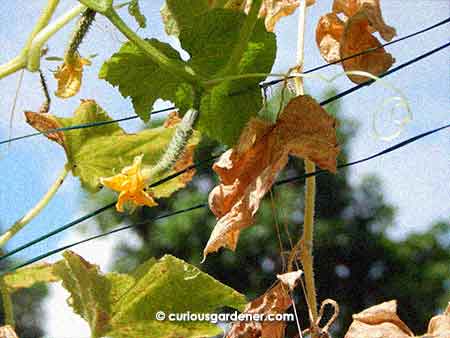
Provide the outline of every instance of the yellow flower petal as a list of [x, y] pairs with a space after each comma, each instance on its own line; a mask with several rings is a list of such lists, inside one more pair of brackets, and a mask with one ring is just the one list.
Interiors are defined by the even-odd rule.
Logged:
[[151, 207], [157, 205], [151, 194], [145, 190], [147, 185], [142, 175], [141, 168], [143, 155], [135, 157], [133, 164], [122, 169], [122, 172], [114, 176], [107, 178], [102, 178], [101, 183], [105, 186], [120, 193], [116, 205], [117, 211], [122, 212], [124, 211], [124, 205], [129, 202], [133, 202], [133, 206], [147, 206]]
[[58, 83], [58, 87], [56, 92], [56, 96], [63, 98], [67, 98], [71, 97], [75, 95], [79, 92], [81, 86], [83, 67], [86, 65], [91, 65], [91, 62], [87, 59], [80, 57], [77, 53], [70, 61], [66, 60], [58, 69], [55, 73], [54, 76]]

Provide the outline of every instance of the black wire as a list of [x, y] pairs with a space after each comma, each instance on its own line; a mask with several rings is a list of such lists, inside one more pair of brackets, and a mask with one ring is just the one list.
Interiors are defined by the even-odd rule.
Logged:
[[[50, 237], [56, 234], [74, 226], [81, 222], [101, 213], [102, 212], [114, 206], [115, 202], [108, 205], [98, 209], [84, 216], [65, 225], [30, 242], [23, 245], [0, 257], [0, 261], [26, 248]], [[383, 77], [391, 74], [395, 72], [400, 70], [409, 65], [433, 54], [449, 46], [450, 42], [446, 44], [423, 54], [396, 67], [387, 72], [382, 75]], [[328, 104], [345, 96], [373, 82], [374, 81], [368, 81], [362, 84], [359, 84], [343, 92], [333, 96], [325, 100], [320, 103], [321, 106]], [[167, 178], [163, 178], [164, 182], [168, 180]]]
[[[42, 259], [80, 244], [116, 233], [125, 230], [140, 226], [143, 226], [149, 224], [149, 222], [185, 213], [190, 211], [208, 207], [208, 204], [204, 203], [188, 208], [179, 210], [152, 218], [144, 222], [128, 225], [75, 242], [53, 250], [35, 257], [0, 273], [0, 276], [11, 272], [34, 263]], [[401, 148], [418, 140], [435, 133], [450, 127], [450, 124], [425, 132], [410, 138], [373, 155], [366, 157], [362, 159], [340, 165], [336, 168], [342, 169], [365, 162], [384, 155]], [[296, 181], [329, 172], [325, 170], [319, 170], [314, 172], [278, 181], [273, 185], [279, 186]]]
[[[326, 68], [333, 65], [358, 56], [369, 53], [384, 47], [410, 38], [426, 32], [448, 23], [450, 21], [450, 17], [435, 24], [400, 38], [396, 39], [375, 48], [371, 48], [330, 63], [326, 63], [303, 72], [305, 74]], [[82, 124], [68, 127], [51, 129], [46, 131], [33, 133], [0, 141], [0, 145], [36, 136], [60, 131], [64, 131], [84, 128], [100, 126], [112, 123], [116, 123], [130, 120], [138, 118], [138, 115], [134, 115], [120, 119], [108, 121], [103, 121], [85, 124]], [[287, 79], [279, 79], [271, 81], [265, 82], [259, 85], [262, 89], [277, 84], [286, 80]], [[151, 115], [175, 109], [177, 107], [170, 107], [162, 110], [152, 112]], [[288, 79], [294, 78], [296, 76], [289, 76]]]

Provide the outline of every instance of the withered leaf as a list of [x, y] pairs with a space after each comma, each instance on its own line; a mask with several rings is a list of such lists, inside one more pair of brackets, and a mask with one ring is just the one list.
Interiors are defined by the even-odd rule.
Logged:
[[[282, 283], [278, 283], [262, 295], [248, 304], [247, 305], [243, 313], [246, 314], [258, 314], [262, 316], [269, 314], [283, 314], [291, 306], [292, 302], [287, 289]], [[284, 338], [286, 323], [282, 321], [241, 321], [233, 324], [231, 329], [225, 338]]]
[[[380, 75], [390, 68], [395, 61], [395, 59], [381, 47], [381, 42], [371, 33], [378, 31], [384, 40], [389, 41], [397, 34], [393, 27], [386, 25], [382, 17], [379, 0], [335, 0], [333, 4], [333, 11], [321, 17], [316, 28], [316, 42], [322, 56], [328, 63], [334, 62], [374, 48], [379, 49], [349, 59], [343, 62], [344, 71], [364, 71], [376, 75]], [[362, 83], [369, 79], [363, 76], [349, 75], [350, 80], [356, 83]], [[344, 15], [344, 20], [339, 19], [338, 14]]]
[[[26, 111], [24, 112], [26, 119], [27, 123], [29, 124], [37, 130], [41, 132], [45, 132], [49, 130], [61, 128], [62, 126], [52, 115], [46, 114], [42, 114], [30, 111]], [[54, 131], [56, 132], [46, 133], [45, 136], [49, 139], [56, 142], [65, 148], [65, 137], [63, 131]]]
[[428, 327], [427, 335], [438, 338], [450, 338], [450, 302], [444, 314], [433, 317], [430, 321]]
[[397, 316], [397, 304], [395, 299], [391, 301], [385, 302], [371, 307], [353, 316], [353, 321], [344, 338], [371, 338], [375, 337], [382, 338], [390, 338], [394, 337], [399, 338], [413, 337], [414, 335], [404, 322]]
[[336, 61], [340, 60], [340, 43], [344, 30], [344, 22], [334, 13], [328, 13], [320, 18], [319, 22], [316, 28], [316, 42], [322, 56], [328, 63], [336, 62]]
[[[369, 23], [366, 12], [360, 11], [347, 21], [341, 41], [340, 52], [341, 57], [344, 58], [359, 53], [368, 49], [380, 47], [381, 43], [368, 31]], [[390, 68], [395, 61], [391, 54], [387, 53], [384, 48], [380, 48], [374, 51], [354, 57], [343, 62], [344, 71], [364, 71], [376, 75], [380, 75]], [[349, 75], [350, 80], [356, 83], [361, 83], [369, 80], [365, 76]]]
[[213, 189], [209, 196], [209, 206], [218, 219], [217, 223], [204, 250], [204, 258], [209, 252], [214, 252], [223, 246], [235, 250], [240, 231], [253, 223], [253, 219], [265, 194], [269, 191], [275, 180], [277, 173], [284, 168], [288, 160], [288, 156], [292, 155], [312, 161], [322, 168], [332, 172], [336, 172], [336, 158], [339, 151], [337, 144], [335, 126], [336, 122], [312, 97], [306, 95], [293, 98], [285, 108], [281, 116], [275, 124], [270, 124], [257, 118], [252, 119], [241, 134], [238, 146], [225, 152], [213, 166], [214, 171], [220, 176], [221, 183]]
[[370, 24], [370, 32], [378, 31], [382, 37], [386, 41], [391, 41], [396, 34], [396, 29], [386, 24], [382, 16], [380, 4], [380, 0], [335, 0], [333, 4], [333, 12], [338, 13], [343, 13], [347, 18], [351, 17], [356, 14], [360, 10], [366, 13]]
[[81, 85], [82, 80], [83, 68], [86, 65], [91, 65], [91, 62], [87, 59], [83, 58], [76, 54], [70, 60], [66, 60], [58, 69], [55, 73], [54, 76], [58, 83], [58, 87], [55, 95], [61, 98], [67, 98], [71, 97], [75, 95], [79, 92]]
[[19, 338], [15, 331], [13, 327], [9, 325], [5, 325], [5, 326], [0, 327], [0, 338]]

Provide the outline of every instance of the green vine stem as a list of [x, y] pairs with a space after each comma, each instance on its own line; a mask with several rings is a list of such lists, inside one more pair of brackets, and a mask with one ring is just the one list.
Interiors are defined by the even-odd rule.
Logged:
[[[301, 244], [295, 247], [301, 246], [300, 257], [305, 278], [306, 295], [311, 317], [311, 338], [318, 338], [317, 325], [318, 314], [317, 305], [317, 298], [314, 275], [313, 262], [313, 246], [314, 224], [315, 201], [316, 189], [316, 178], [313, 176], [306, 179], [305, 186], [305, 201], [304, 224], [303, 234], [299, 242]], [[300, 74], [302, 72], [304, 63], [304, 43], [306, 16], [306, 0], [303, 0], [300, 5], [299, 12], [297, 51], [297, 69]], [[303, 79], [296, 77], [295, 80], [297, 95], [304, 95]], [[314, 163], [305, 159], [305, 170], [306, 174], [315, 172], [316, 168]]]
[[15, 325], [14, 312], [13, 304], [10, 291], [7, 286], [4, 280], [4, 276], [0, 277], [0, 292], [2, 301], [4, 316], [4, 321], [5, 321], [4, 325], [9, 325], [13, 327], [14, 329]]
[[251, 8], [246, 18], [243, 26], [240, 32], [239, 42], [234, 48], [230, 58], [224, 72], [225, 75], [230, 75], [238, 73], [238, 67], [244, 53], [248, 47], [248, 43], [253, 33], [256, 23], [258, 19], [258, 14], [262, 4], [262, 0], [253, 0], [252, 3]]
[[41, 50], [45, 43], [57, 32], [86, 9], [85, 5], [79, 4], [61, 16], [57, 19], [52, 24], [47, 26], [43, 29], [36, 35], [32, 41], [28, 54], [27, 69], [32, 72], [38, 71], [40, 67]]
[[29, 48], [35, 36], [48, 24], [50, 20], [53, 15], [56, 8], [59, 3], [59, 0], [49, 0], [46, 7], [43, 11], [41, 15], [28, 38], [27, 42], [21, 52], [16, 57], [2, 65], [0, 65], [0, 79], [7, 76], [12, 74], [26, 66], [28, 53]]
[[0, 237], [0, 249], [15, 235], [26, 225], [41, 212], [54, 196], [57, 191], [64, 181], [66, 177], [70, 170], [70, 165], [66, 164], [61, 172], [59, 176], [50, 188], [39, 202], [21, 218], [17, 221], [4, 233]]

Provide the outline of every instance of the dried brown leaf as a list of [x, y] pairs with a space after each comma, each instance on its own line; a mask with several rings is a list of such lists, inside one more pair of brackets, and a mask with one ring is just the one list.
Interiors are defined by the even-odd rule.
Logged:
[[[370, 73], [374, 75], [380, 75], [390, 68], [395, 61], [395, 59], [381, 47], [381, 42], [371, 33], [378, 31], [384, 40], [389, 41], [397, 34], [393, 27], [386, 25], [382, 17], [379, 0], [335, 0], [333, 4], [333, 12], [325, 15], [321, 17], [316, 28], [316, 42], [322, 56], [328, 63], [334, 62], [374, 48], [380, 48], [378, 49], [349, 59], [343, 62], [344, 71], [362, 71]], [[362, 83], [369, 79], [363, 76], [349, 75], [350, 80], [356, 83]], [[344, 15], [344, 20], [339, 19], [338, 14]]]
[[58, 69], [55, 73], [54, 76], [58, 83], [58, 87], [55, 95], [61, 98], [67, 98], [71, 97], [75, 95], [79, 92], [81, 86], [83, 69], [84, 65], [91, 65], [91, 62], [87, 59], [83, 58], [76, 54], [70, 60], [66, 60]]
[[371, 338], [375, 337], [382, 338], [400, 338], [413, 337], [414, 335], [404, 322], [397, 316], [397, 304], [395, 300], [385, 302], [371, 307], [353, 316], [353, 321], [344, 338]]
[[235, 250], [240, 231], [253, 223], [253, 219], [259, 207], [260, 201], [273, 185], [277, 174], [287, 163], [289, 155], [293, 155], [313, 161], [322, 168], [332, 172], [336, 172], [336, 158], [339, 151], [336, 138], [335, 121], [312, 97], [306, 95], [297, 97], [291, 100], [276, 123], [271, 124], [256, 118], [252, 119], [242, 133], [237, 147], [229, 150], [223, 154], [213, 167], [214, 171], [220, 176], [221, 183], [213, 189], [209, 196], [209, 206], [218, 219], [217, 223], [204, 250], [204, 258], [208, 253], [216, 251], [223, 246]]
[[[291, 306], [292, 302], [287, 289], [282, 283], [277, 283], [276, 285], [261, 296], [249, 303], [247, 305], [243, 313], [246, 314], [257, 314], [261, 315], [276, 314], [283, 314]], [[242, 321], [234, 323], [226, 338], [284, 338], [286, 323], [281, 321]]]
[[5, 326], [0, 327], [0, 338], [19, 338], [17, 334], [15, 332], [13, 327], [9, 325], [5, 325]]
[[[381, 43], [369, 31], [369, 22], [366, 12], [360, 11], [349, 19], [346, 24], [343, 35], [341, 40], [340, 55], [343, 58], [362, 52], [368, 49], [381, 47]], [[395, 61], [391, 54], [387, 53], [384, 48], [380, 48], [374, 51], [354, 57], [343, 62], [344, 71], [364, 71], [376, 75], [380, 75], [389, 69]], [[365, 76], [349, 75], [350, 80], [356, 83], [361, 83], [368, 80]]]
[[428, 327], [427, 335], [428, 335], [434, 338], [450, 338], [450, 302], [444, 314], [433, 317], [430, 321]]
[[380, 0], [335, 0], [333, 4], [333, 12], [337, 13], [341, 13], [349, 18], [355, 15], [359, 11], [363, 11], [367, 15], [370, 26], [370, 32], [378, 31], [382, 37], [386, 41], [391, 41], [396, 34], [396, 29], [386, 24], [382, 16], [380, 4]]
[[[51, 115], [43, 114], [38, 113], [29, 111], [25, 111], [25, 115], [27, 123], [37, 130], [43, 132], [54, 129], [60, 128], [62, 127], [58, 121]], [[65, 148], [65, 137], [63, 131], [55, 131], [57, 132], [46, 133], [45, 136], [49, 139], [56, 142]]]
[[344, 32], [344, 22], [334, 13], [328, 13], [320, 18], [318, 24], [316, 28], [316, 42], [320, 52], [323, 58], [329, 63], [335, 62], [340, 60], [340, 43], [342, 36]]

